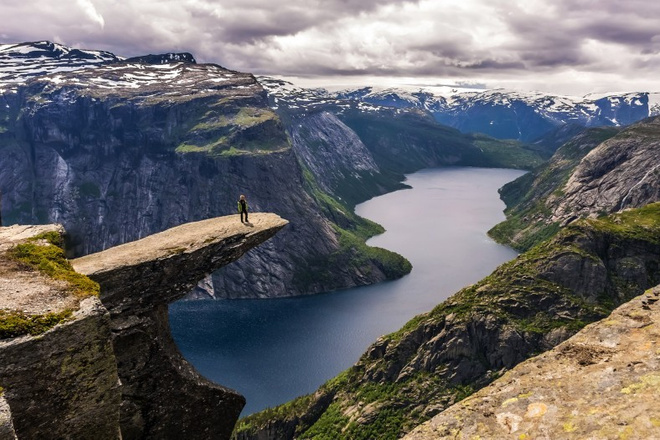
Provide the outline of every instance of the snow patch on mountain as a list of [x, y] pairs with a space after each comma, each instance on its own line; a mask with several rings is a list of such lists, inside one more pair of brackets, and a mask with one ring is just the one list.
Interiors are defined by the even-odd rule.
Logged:
[[120, 61], [122, 59], [109, 52], [92, 50], [75, 49], [47, 41], [12, 44], [0, 44], [0, 93], [7, 91], [14, 91], [18, 86], [35, 77], [56, 73], [96, 67], [103, 64]]
[[655, 116], [660, 115], [660, 92], [652, 92], [648, 94], [649, 102], [649, 116]]

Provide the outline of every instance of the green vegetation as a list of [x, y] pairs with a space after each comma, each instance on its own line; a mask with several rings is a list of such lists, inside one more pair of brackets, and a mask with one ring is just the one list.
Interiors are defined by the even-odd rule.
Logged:
[[41, 315], [27, 315], [18, 311], [12, 311], [0, 310], [0, 339], [12, 338], [28, 334], [31, 335], [38, 335], [43, 333], [60, 323], [64, 322], [72, 317], [72, 310], [66, 310], [56, 313], [48, 313]]
[[656, 244], [660, 244], [660, 201], [638, 209], [624, 211], [613, 215], [599, 218], [586, 220], [590, 227], [610, 234], [636, 240], [644, 241]]
[[8, 257], [22, 264], [27, 268], [38, 271], [56, 280], [65, 281], [68, 285], [71, 293], [80, 299], [90, 296], [99, 294], [99, 285], [84, 275], [75, 272], [65, 255], [62, 247], [63, 243], [61, 235], [56, 232], [48, 232], [31, 238], [27, 242], [16, 245], [7, 252]]
[[297, 262], [293, 280], [294, 284], [301, 290], [308, 290], [309, 286], [317, 285], [324, 286], [325, 290], [329, 290], [342, 287], [342, 280], [337, 277], [336, 268], [349, 268], [360, 271], [369, 276], [372, 265], [376, 267], [385, 275], [386, 279], [396, 279], [408, 274], [412, 268], [410, 262], [397, 253], [381, 248], [368, 246], [364, 243], [368, 238], [384, 232], [383, 227], [374, 222], [356, 215], [353, 211], [353, 207], [342, 203], [320, 189], [311, 171], [301, 164], [303, 169], [304, 185], [305, 189], [316, 201], [326, 217], [332, 222], [339, 244], [338, 249], [332, 254], [314, 259], [308, 258]]
[[603, 142], [619, 133], [619, 129], [610, 127], [587, 129], [559, 148], [550, 160], [533, 171], [505, 185], [500, 191], [501, 197], [508, 207], [505, 211], [507, 219], [491, 229], [488, 234], [498, 242], [509, 245], [521, 251], [525, 251], [537, 244], [551, 237], [559, 231], [560, 225], [552, 220], [552, 207], [556, 199], [563, 197], [564, 187], [582, 158]]
[[531, 147], [515, 141], [503, 141], [480, 134], [464, 134], [457, 130], [440, 124], [425, 112], [413, 109], [372, 112], [363, 112], [353, 109], [343, 112], [340, 116], [343, 122], [356, 132], [365, 145], [370, 151], [377, 164], [383, 169], [395, 173], [409, 173], [424, 168], [436, 166], [451, 165], [495, 167], [530, 169], [541, 164], [546, 159], [543, 155]]
[[520, 142], [511, 140], [503, 140], [497, 139], [481, 134], [472, 134], [473, 145], [479, 148], [490, 162], [489, 166], [508, 168], [523, 169], [527, 170], [532, 169], [542, 164], [548, 158]]
[[325, 410], [319, 420], [308, 430], [303, 433], [299, 438], [304, 439], [337, 439], [336, 435], [343, 432], [342, 428], [346, 426], [350, 420], [347, 416], [344, 415], [339, 404], [333, 403]]
[[[16, 262], [25, 270], [35, 270], [55, 280], [63, 281], [69, 293], [81, 299], [99, 293], [99, 286], [87, 277], [74, 271], [66, 257], [62, 248], [63, 244], [63, 239], [60, 233], [53, 231], [37, 235], [15, 246], [7, 251], [5, 257]], [[69, 309], [61, 311], [35, 315], [29, 315], [21, 311], [0, 310], [0, 339], [11, 338], [23, 335], [38, 335], [48, 330], [58, 324], [66, 321], [72, 317], [73, 311]]]
[[260, 426], [267, 421], [273, 419], [281, 419], [294, 417], [301, 414], [308, 409], [314, 400], [312, 395], [306, 395], [297, 398], [291, 401], [273, 408], [268, 408], [258, 413], [243, 418], [239, 420], [234, 430], [235, 433], [242, 432], [254, 432], [256, 428]]
[[368, 261], [373, 262], [385, 275], [387, 279], [395, 279], [407, 274], [412, 270], [412, 266], [410, 262], [400, 255], [382, 248], [368, 246], [364, 243], [364, 239], [359, 235], [361, 231], [358, 229], [355, 234], [337, 227], [335, 229], [339, 236], [339, 240], [340, 248], [336, 255], [339, 259], [343, 255], [358, 255], [352, 259], [356, 267], [364, 267]]
[[201, 153], [217, 157], [233, 156], [249, 154], [264, 154], [289, 148], [288, 140], [277, 115], [269, 109], [242, 105], [238, 103], [227, 101], [224, 106], [212, 105], [199, 107], [189, 113], [184, 121], [175, 128], [172, 138], [178, 140], [174, 151], [181, 154], [196, 153]]
[[[519, 250], [527, 250], [539, 243], [554, 236], [560, 229], [560, 225], [556, 222], [545, 223], [541, 222], [534, 222], [530, 223], [528, 216], [535, 217], [531, 212], [526, 215], [517, 214], [512, 216], [505, 221], [498, 224], [488, 231], [488, 235], [498, 242], [508, 244]], [[520, 236], [516, 235], [521, 231], [525, 231]]]
[[[515, 353], [518, 362], [541, 352], [547, 345], [542, 339], [554, 330], [561, 329], [567, 334], [575, 333], [588, 324], [607, 316], [616, 306], [641, 293], [645, 287], [631, 282], [630, 274], [647, 272], [649, 286], [660, 283], [660, 268], [651, 257], [660, 254], [660, 203], [602, 218], [577, 221], [557, 232], [554, 237], [535, 246], [514, 260], [504, 264], [476, 284], [466, 287], [427, 313], [415, 317], [400, 330], [384, 337], [372, 346], [355, 365], [322, 386], [316, 394], [299, 398], [283, 406], [241, 419], [236, 432], [257, 434], [262, 427], [295, 429], [295, 438], [321, 440], [341, 438], [360, 439], [397, 439], [444, 408], [464, 398], [502, 374], [502, 364], [497, 361], [503, 353]], [[577, 267], [603, 267], [606, 271], [607, 286], [575, 291], [570, 287], [574, 281], [584, 282], [590, 271], [581, 273], [570, 268], [570, 261]], [[633, 243], [641, 258], [612, 256], [611, 249], [629, 249]], [[522, 342], [513, 349], [497, 343], [503, 335], [519, 335], [510, 340]], [[454, 382], [455, 373], [464, 377], [460, 383]], [[460, 372], [473, 370], [472, 376]]]

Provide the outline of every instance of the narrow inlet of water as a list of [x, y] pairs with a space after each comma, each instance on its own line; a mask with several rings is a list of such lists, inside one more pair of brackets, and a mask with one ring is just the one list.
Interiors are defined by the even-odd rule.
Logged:
[[493, 242], [485, 232], [504, 219], [503, 206], [496, 189], [524, 173], [516, 170], [456, 167], [424, 170], [407, 176], [406, 183], [413, 188], [383, 195], [359, 205], [355, 212], [383, 225], [387, 231], [367, 243], [395, 251], [410, 259], [413, 266], [411, 274], [399, 280], [375, 285], [304, 297], [264, 300], [181, 301], [170, 305], [170, 323], [173, 336], [184, 357], [205, 377], [239, 392], [246, 397], [247, 403], [242, 415], [247, 415], [315, 391], [320, 385], [356, 362], [361, 354], [380, 336], [397, 330], [415, 315], [428, 311], [461, 288], [483, 278], [499, 265], [515, 257], [517, 252]]

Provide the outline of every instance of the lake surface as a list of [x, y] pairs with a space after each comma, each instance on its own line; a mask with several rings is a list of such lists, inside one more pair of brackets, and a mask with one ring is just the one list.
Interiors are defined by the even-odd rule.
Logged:
[[221, 300], [181, 301], [170, 305], [170, 323], [173, 336], [183, 355], [207, 378], [238, 391], [247, 398], [243, 416], [315, 391], [324, 382], [355, 363], [368, 346], [380, 336], [395, 331], [417, 314], [428, 311], [461, 288], [490, 274], [495, 267], [517, 256], [515, 251], [497, 244], [487, 237], [486, 231], [505, 218], [497, 189], [524, 173], [516, 170], [469, 168], [443, 168], [426, 170], [407, 176], [406, 183], [413, 188], [380, 196], [357, 206], [356, 213], [384, 225], [387, 232], [370, 240], [368, 244], [396, 251], [408, 258], [414, 266], [411, 274], [399, 280], [375, 285], [304, 297], [267, 300]]

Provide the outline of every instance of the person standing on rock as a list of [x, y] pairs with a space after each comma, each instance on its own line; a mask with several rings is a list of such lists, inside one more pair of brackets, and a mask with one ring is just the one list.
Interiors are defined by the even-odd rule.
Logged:
[[249, 223], [248, 220], [248, 206], [245, 195], [240, 195], [240, 197], [238, 203], [238, 211], [240, 214], [242, 224], [243, 222], [243, 215], [245, 215], [245, 223]]

